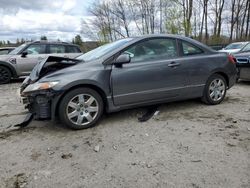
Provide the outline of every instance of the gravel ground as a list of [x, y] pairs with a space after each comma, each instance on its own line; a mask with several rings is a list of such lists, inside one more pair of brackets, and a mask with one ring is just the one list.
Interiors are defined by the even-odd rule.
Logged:
[[162, 104], [159, 108], [159, 113], [144, 123], [138, 122], [138, 117], [146, 110], [142, 108], [124, 111], [107, 115], [102, 119], [98, 126], [90, 129], [79, 131], [72, 131], [63, 127], [58, 123], [33, 121], [27, 128], [20, 130], [13, 130], [10, 126], [23, 120], [25, 112], [16, 95], [16, 91], [21, 83], [14, 83], [0, 86], [0, 170], [0, 187], [28, 187], [32, 188], [51, 187], [99, 187], [103, 188], [116, 187], [151, 187], [174, 187], [183, 188], [192, 187], [197, 188], [210, 187], [236, 188], [240, 187], [245, 188], [250, 188], [250, 83], [241, 82], [228, 91], [226, 99], [222, 104], [215, 106], [206, 106], [198, 100], [187, 101], [167, 104]]

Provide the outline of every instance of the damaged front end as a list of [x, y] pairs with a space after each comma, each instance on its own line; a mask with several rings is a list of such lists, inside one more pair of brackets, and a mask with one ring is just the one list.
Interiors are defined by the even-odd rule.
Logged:
[[22, 99], [22, 103], [26, 106], [24, 107], [29, 110], [29, 112], [33, 114], [35, 120], [44, 120], [51, 119], [51, 99], [57, 94], [52, 91], [39, 91], [37, 92], [25, 94], [23, 92], [21, 95]]
[[77, 64], [81, 62], [81, 60], [50, 56], [49, 57], [37, 64], [32, 71], [29, 77], [26, 78], [22, 84], [20, 90], [21, 98], [22, 102], [36, 120], [47, 120], [51, 119], [52, 114], [51, 109], [52, 105], [52, 99], [61, 94], [62, 91], [55, 90], [52, 88], [59, 83], [59, 80], [52, 81], [48, 82], [39, 82], [40, 79], [54, 72]]

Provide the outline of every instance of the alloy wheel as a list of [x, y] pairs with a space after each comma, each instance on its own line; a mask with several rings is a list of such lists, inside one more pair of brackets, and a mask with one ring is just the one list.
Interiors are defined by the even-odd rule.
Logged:
[[10, 73], [9, 73], [8, 69], [4, 68], [5, 67], [0, 67], [0, 83], [4, 83], [9, 81], [10, 77]]
[[94, 121], [98, 114], [99, 109], [99, 105], [96, 99], [92, 95], [88, 94], [79, 94], [71, 99], [67, 106], [67, 111], [66, 111], [68, 119], [73, 123], [81, 126], [89, 124]]
[[222, 99], [225, 93], [226, 88], [225, 84], [223, 80], [219, 78], [217, 78], [213, 80], [209, 86], [209, 94], [210, 98], [214, 101], [218, 101]]

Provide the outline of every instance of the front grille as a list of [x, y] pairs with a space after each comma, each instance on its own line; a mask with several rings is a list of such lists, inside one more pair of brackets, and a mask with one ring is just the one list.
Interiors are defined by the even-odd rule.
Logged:
[[237, 59], [237, 63], [248, 63], [249, 59], [247, 58], [237, 58], [236, 61]]

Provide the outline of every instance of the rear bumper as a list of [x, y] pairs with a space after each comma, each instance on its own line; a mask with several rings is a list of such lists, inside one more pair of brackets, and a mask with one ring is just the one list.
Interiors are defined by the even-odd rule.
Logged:
[[243, 80], [250, 81], [250, 66], [248, 67], [238, 67], [238, 78]]
[[238, 77], [238, 76], [239, 75], [235, 74], [230, 77], [229, 77], [228, 90], [230, 88], [235, 84]]

